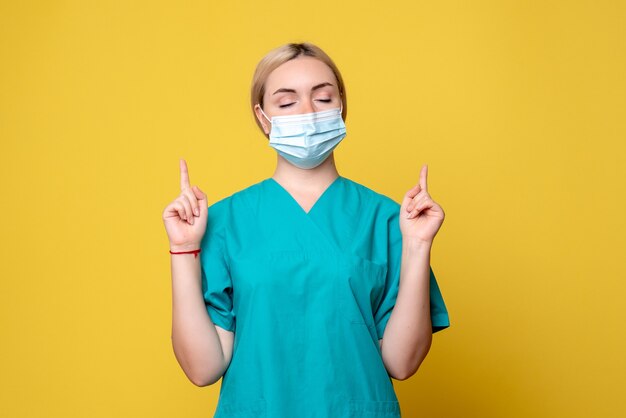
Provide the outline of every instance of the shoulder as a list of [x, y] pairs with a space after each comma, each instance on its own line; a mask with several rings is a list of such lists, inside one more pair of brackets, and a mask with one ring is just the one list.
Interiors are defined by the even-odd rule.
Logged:
[[397, 216], [400, 209], [400, 204], [388, 196], [374, 190], [367, 186], [350, 179], [343, 177], [343, 182], [348, 193], [351, 194], [355, 201], [360, 202], [361, 210], [365, 207], [370, 208], [380, 215], [387, 217]]
[[251, 200], [258, 198], [267, 180], [265, 179], [240, 190], [220, 199], [209, 205], [209, 209], [213, 209], [217, 211], [222, 211], [233, 205], [244, 204]]
[[351, 190], [352, 198], [347, 200], [360, 201], [358, 204], [349, 203], [351, 215], [354, 219], [358, 219], [358, 229], [366, 231], [368, 239], [369, 254], [365, 254], [363, 258], [368, 258], [380, 264], [388, 263], [390, 253], [397, 255], [401, 245], [401, 232], [399, 222], [400, 211], [401, 205], [390, 197], [352, 180], [345, 179], [346, 188]]
[[231, 213], [239, 208], [254, 207], [255, 200], [258, 200], [261, 194], [267, 180], [265, 179], [240, 190], [218, 200], [208, 206], [208, 214], [209, 222], [216, 226], [227, 222]]

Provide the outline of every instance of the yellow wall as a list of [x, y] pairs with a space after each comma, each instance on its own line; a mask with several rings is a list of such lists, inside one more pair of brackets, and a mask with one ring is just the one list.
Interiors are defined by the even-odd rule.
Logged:
[[161, 218], [163, 208], [179, 194], [178, 158], [187, 158], [192, 182], [207, 191], [211, 203], [272, 174], [276, 156], [254, 124], [248, 108], [248, 89], [255, 64], [269, 49], [289, 41], [313, 41], [334, 57], [346, 80], [349, 98], [348, 135], [335, 154], [340, 174], [399, 200], [417, 180], [421, 164], [429, 163], [429, 191], [446, 212], [446, 219], [435, 241], [431, 262], [450, 311], [452, 327], [436, 335], [428, 358], [413, 378], [395, 384], [405, 417], [622, 417], [625, 410], [625, 275], [626, 4], [618, 1], [476, 2], [396, 1], [362, 6], [362, 2], [317, 1], [305, 6], [294, 1], [214, 2], [94, 1], [3, 2], [0, 7], [1, 272], [0, 416], [11, 417], [208, 417], [213, 413], [220, 385], [198, 389], [187, 380], [175, 359], [170, 343], [171, 295], [168, 244]]

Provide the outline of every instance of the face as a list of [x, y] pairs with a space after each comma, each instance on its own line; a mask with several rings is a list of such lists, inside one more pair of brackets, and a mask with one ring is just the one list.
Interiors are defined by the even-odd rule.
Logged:
[[[272, 116], [310, 113], [341, 107], [341, 99], [336, 79], [331, 69], [323, 62], [315, 58], [307, 56], [300, 56], [281, 65], [271, 72], [266, 81], [265, 86], [264, 103], [263, 110], [271, 121]], [[257, 103], [255, 107], [256, 115], [263, 127], [266, 134], [270, 133], [271, 123], [260, 113], [260, 107]]]

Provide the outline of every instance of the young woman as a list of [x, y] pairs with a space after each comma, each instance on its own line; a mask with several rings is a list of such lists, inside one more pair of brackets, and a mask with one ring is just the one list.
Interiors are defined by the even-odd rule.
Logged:
[[162, 213], [170, 243], [173, 295], [172, 341], [176, 357], [189, 379], [198, 386], [211, 385], [223, 376], [216, 417], [400, 417], [400, 409], [391, 378], [403, 380], [414, 374], [431, 348], [432, 334], [450, 326], [447, 310], [429, 262], [433, 240], [444, 220], [444, 210], [430, 197], [427, 185], [427, 166], [422, 167], [419, 182], [405, 194], [402, 204], [338, 174], [332, 151], [346, 135], [344, 120], [347, 112], [346, 90], [339, 69], [321, 49], [309, 43], [289, 44], [270, 51], [258, 64], [252, 82], [251, 105], [257, 123], [277, 153], [277, 164], [273, 175], [207, 207], [207, 196], [196, 186], [191, 187], [185, 160], [180, 160], [181, 193]]

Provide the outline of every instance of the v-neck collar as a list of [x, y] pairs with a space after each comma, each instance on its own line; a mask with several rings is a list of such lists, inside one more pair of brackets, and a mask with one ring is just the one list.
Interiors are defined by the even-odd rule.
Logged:
[[320, 195], [311, 207], [307, 213], [304, 209], [290, 193], [279, 183], [275, 179], [271, 177], [266, 180], [271, 183], [272, 183], [278, 187], [293, 204], [306, 216], [310, 216], [314, 209], [322, 202], [324, 198], [334, 186], [338, 184], [343, 177], [339, 175], [338, 177], [334, 179]]

